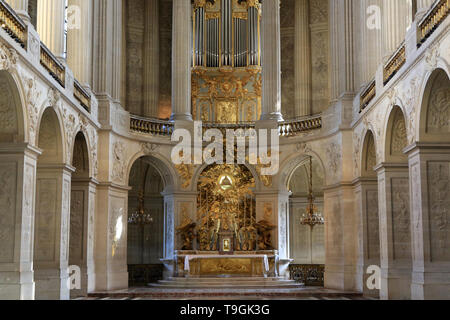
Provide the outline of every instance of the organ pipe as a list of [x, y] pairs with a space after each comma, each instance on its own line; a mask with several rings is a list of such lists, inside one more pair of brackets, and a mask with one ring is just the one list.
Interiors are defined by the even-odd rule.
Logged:
[[[258, 0], [247, 0], [247, 11], [242, 11], [242, 7], [238, 8], [233, 8], [233, 0], [215, 0], [216, 1], [195, 0], [193, 23], [193, 29], [194, 37], [193, 46], [194, 66], [199, 66], [217, 68], [223, 66], [243, 67], [260, 65], [260, 5]], [[220, 6], [211, 9], [206, 3], [216, 3], [220, 1]]]

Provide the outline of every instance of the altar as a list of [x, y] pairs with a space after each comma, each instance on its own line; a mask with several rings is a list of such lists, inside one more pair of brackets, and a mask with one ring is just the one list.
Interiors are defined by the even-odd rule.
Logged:
[[175, 261], [175, 276], [178, 277], [266, 277], [274, 277], [278, 276], [278, 254], [274, 249], [269, 251], [241, 252], [235, 252], [231, 255], [221, 254], [217, 251], [177, 251]]

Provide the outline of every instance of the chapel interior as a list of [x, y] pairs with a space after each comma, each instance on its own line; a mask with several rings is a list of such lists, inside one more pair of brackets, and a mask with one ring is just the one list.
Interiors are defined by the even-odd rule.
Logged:
[[[450, 300], [450, 0], [0, 0], [0, 300], [59, 300], [118, 297], [128, 293], [146, 298], [162, 298], [169, 290], [174, 298], [216, 296], [284, 298], [333, 295], [350, 298], [390, 300]], [[173, 163], [172, 151], [177, 142], [170, 138], [176, 130], [202, 135], [213, 129], [225, 138], [227, 130], [254, 132], [274, 129], [279, 140], [279, 169], [277, 175], [264, 175], [265, 164], [259, 156], [252, 165], [249, 153], [241, 164]], [[239, 144], [232, 140], [233, 155]]]

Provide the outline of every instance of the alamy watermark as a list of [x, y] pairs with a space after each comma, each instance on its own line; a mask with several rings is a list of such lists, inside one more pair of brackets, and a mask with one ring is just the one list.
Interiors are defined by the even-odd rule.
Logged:
[[[248, 164], [257, 166], [261, 166], [261, 175], [268, 176], [272, 176], [277, 174], [279, 169], [279, 132], [275, 129], [261, 129], [257, 130], [253, 129], [226, 129], [225, 140], [222, 131], [218, 129], [208, 129], [203, 133], [201, 121], [194, 121], [194, 138], [188, 129], [175, 129], [172, 135], [171, 140], [178, 143], [172, 150], [171, 157], [172, 161], [175, 165], [188, 164], [200, 165], [205, 163], [209, 165], [214, 164]], [[210, 143], [204, 147], [204, 142]], [[268, 139], [270, 135], [270, 142]]]

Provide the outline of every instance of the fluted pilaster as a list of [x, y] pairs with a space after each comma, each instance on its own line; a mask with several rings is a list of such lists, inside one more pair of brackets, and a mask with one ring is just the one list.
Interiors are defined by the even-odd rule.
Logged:
[[280, 27], [280, 0], [272, 0], [270, 1], [263, 1], [262, 8], [262, 89], [262, 111], [261, 120], [275, 120], [279, 121], [283, 120], [281, 112], [281, 50]]
[[433, 4], [434, 0], [417, 0], [417, 7], [418, 11], [423, 10], [428, 10], [431, 6]]
[[144, 50], [144, 88], [143, 92], [144, 96], [144, 103], [143, 110], [144, 116], [153, 117], [158, 117], [159, 97], [159, 0], [147, 0], [145, 3], [145, 17]]
[[190, 44], [191, 16], [191, 0], [177, 0], [173, 2], [173, 21], [172, 52], [172, 113], [171, 120], [192, 120], [191, 109], [191, 70], [190, 52], [191, 48]]
[[30, 17], [28, 13], [28, 0], [7, 0], [6, 2], [9, 4], [12, 9], [14, 9], [17, 14], [21, 17], [24, 22], [28, 22], [30, 21]]
[[368, 22], [366, 18], [362, 18], [360, 22], [361, 42], [361, 53], [360, 57], [361, 69], [361, 79], [363, 83], [366, 83], [374, 78], [378, 65], [382, 63], [383, 53], [383, 38], [381, 28], [382, 28], [381, 17], [374, 16], [377, 12], [381, 14], [381, 11], [374, 11], [369, 9], [382, 7], [382, 0], [361, 0], [360, 17], [366, 17], [370, 14], [372, 19]]
[[56, 57], [60, 59], [65, 59], [64, 31], [65, 9], [65, 1], [61, 0], [47, 0], [43, 1], [38, 1], [37, 12], [37, 29], [41, 40]]
[[330, 55], [331, 59], [330, 74], [330, 84], [331, 92], [330, 97], [332, 102], [335, 101], [344, 94], [354, 92], [354, 62], [353, 39], [354, 34], [353, 25], [353, 11], [352, 0], [345, 0], [337, 1], [329, 0], [330, 17]]
[[383, 54], [385, 58], [389, 58], [400, 45], [405, 38], [407, 29], [412, 24], [412, 5], [411, 1], [403, 0], [383, 0]]
[[[73, 12], [69, 14], [74, 15], [73, 26], [68, 28], [67, 45], [67, 63], [73, 72], [76, 79], [84, 86], [91, 87], [92, 65], [91, 59], [92, 45], [92, 14], [93, 4], [91, 1], [79, 0], [69, 0], [68, 4], [69, 8], [73, 8]], [[77, 16], [79, 12], [79, 20]]]
[[94, 3], [94, 14], [93, 41], [96, 45], [93, 51], [93, 89], [96, 94], [101, 94], [109, 96], [113, 99], [119, 101], [121, 93], [122, 57], [122, 0], [96, 0]]
[[311, 47], [309, 21], [309, 0], [297, 0], [295, 3], [295, 113], [297, 117], [310, 115], [311, 111], [311, 90], [312, 86], [311, 69]]

